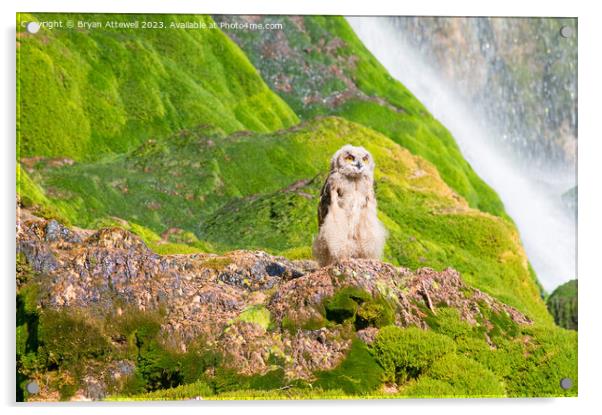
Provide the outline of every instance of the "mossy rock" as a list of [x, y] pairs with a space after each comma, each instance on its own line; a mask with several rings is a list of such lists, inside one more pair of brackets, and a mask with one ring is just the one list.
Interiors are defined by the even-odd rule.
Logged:
[[77, 383], [86, 365], [86, 361], [102, 362], [108, 359], [113, 349], [107, 338], [103, 334], [102, 329], [96, 321], [78, 312], [72, 312], [64, 310], [56, 310], [46, 309], [40, 315], [38, 332], [40, 345], [43, 350], [40, 356], [45, 356], [45, 366], [50, 367], [59, 367], [72, 375]]
[[326, 318], [337, 323], [342, 323], [347, 320], [354, 319], [360, 305], [367, 301], [371, 300], [372, 296], [364, 290], [354, 287], [346, 287], [341, 289], [330, 298], [324, 301], [324, 305], [326, 313]]
[[346, 357], [336, 368], [328, 371], [320, 371], [315, 373], [317, 380], [311, 385], [325, 390], [334, 389], [342, 389], [346, 394], [353, 395], [363, 395], [374, 391], [382, 384], [383, 374], [383, 370], [373, 357], [365, 344], [358, 339], [354, 339], [351, 348]]
[[256, 305], [245, 308], [239, 315], [236, 320], [255, 324], [261, 327], [265, 330], [272, 326], [271, 314], [269, 310], [263, 305]]
[[381, 328], [371, 348], [374, 356], [384, 370], [386, 379], [393, 382], [403, 382], [409, 379], [416, 378], [428, 369], [433, 362], [446, 354], [455, 352], [456, 348], [455, 344], [449, 337], [414, 327], [403, 329], [396, 326], [387, 326]]
[[[142, 164], [133, 163], [125, 156], [118, 156], [104, 162], [79, 164], [33, 172], [32, 177], [40, 187], [64, 190], [70, 197], [54, 196], [48, 200], [78, 226], [89, 227], [98, 224], [99, 218], [121, 217], [156, 252], [165, 253], [211, 251], [220, 253], [236, 249], [259, 249], [274, 254], [291, 253], [310, 255], [312, 239], [317, 231], [315, 212], [318, 194], [327, 169], [329, 155], [346, 143], [365, 146], [377, 160], [376, 187], [380, 217], [389, 231], [385, 261], [413, 268], [428, 265], [435, 269], [456, 268], [467, 282], [528, 314], [531, 318], [552, 323], [530, 270], [516, 230], [510, 221], [471, 209], [441, 179], [435, 167], [421, 158], [414, 156], [381, 134], [340, 118], [330, 117], [310, 121], [295, 129], [274, 134], [254, 134], [213, 138], [220, 146], [207, 147], [208, 138], [196, 133], [168, 138], [136, 160]], [[167, 243], [158, 236], [173, 227], [194, 233], [199, 241], [189, 245]], [[127, 176], [127, 193], [123, 193], [115, 183]], [[162, 207], [155, 210], [147, 208], [152, 201]]]

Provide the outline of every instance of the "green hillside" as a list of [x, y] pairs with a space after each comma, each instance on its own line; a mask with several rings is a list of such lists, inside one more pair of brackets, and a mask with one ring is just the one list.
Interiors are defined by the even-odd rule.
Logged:
[[546, 302], [548, 309], [554, 318], [554, 321], [560, 326], [569, 329], [578, 330], [578, 280], [571, 280], [557, 287], [547, 299]]
[[[106, 153], [120, 153], [132, 149], [148, 138], [168, 135], [183, 128], [206, 126], [220, 129], [227, 133], [242, 130], [271, 131], [290, 126], [298, 121], [297, 117], [280, 98], [269, 89], [242, 51], [219, 30], [169, 30], [169, 35], [158, 29], [60, 29], [44, 30], [35, 36], [23, 31], [18, 32], [18, 157], [68, 157], [79, 161], [97, 159]], [[30, 14], [21, 14], [16, 26], [22, 30], [20, 22], [54, 20], [61, 17], [104, 24], [109, 21], [124, 22], [133, 20], [127, 15], [88, 15]], [[194, 21], [210, 24], [212, 20], [208, 16], [138, 15], [139, 21], [162, 21], [166, 24]]]
[[[269, 85], [305, 120], [319, 114], [336, 114], [369, 127], [387, 136], [402, 146], [436, 165], [443, 180], [455, 191], [467, 200], [470, 206], [497, 215], [505, 216], [504, 207], [498, 196], [474, 171], [463, 157], [453, 137], [400, 82], [391, 77], [384, 67], [375, 59], [361, 42], [343, 17], [331, 16], [262, 16], [257, 19], [260, 23], [282, 23], [286, 29], [279, 31], [242, 31], [238, 30], [226, 31], [241, 47]], [[215, 16], [218, 22], [245, 22], [253, 18], [242, 16]]]
[[[133, 152], [98, 162], [55, 167], [41, 161], [30, 172], [33, 179], [43, 188], [54, 209], [62, 213], [70, 223], [89, 229], [116, 223], [113, 218], [125, 220], [150, 243], [160, 242], [159, 235], [172, 228], [190, 233], [189, 245], [204, 250], [223, 252], [235, 249], [259, 249], [288, 256], [310, 258], [312, 238], [317, 232], [316, 209], [320, 187], [325, 177], [330, 155], [346, 143], [365, 146], [374, 156], [377, 164], [376, 185], [381, 217], [390, 233], [386, 249], [386, 260], [414, 269], [425, 265], [441, 270], [451, 266], [458, 269], [467, 281], [540, 320], [549, 320], [549, 316], [541, 299], [516, 230], [509, 221], [471, 208], [441, 180], [436, 168], [430, 163], [410, 153], [382, 134], [341, 118], [319, 118], [290, 129], [268, 134], [205, 135], [201, 132], [183, 131], [165, 140], [149, 141]], [[173, 245], [156, 245], [159, 252], [171, 252]]]

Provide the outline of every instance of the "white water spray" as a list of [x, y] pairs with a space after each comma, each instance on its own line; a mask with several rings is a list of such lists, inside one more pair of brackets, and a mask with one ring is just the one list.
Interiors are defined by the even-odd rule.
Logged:
[[494, 126], [487, 125], [479, 109], [465, 102], [433, 69], [429, 67], [417, 52], [399, 37], [385, 19], [377, 17], [349, 17], [348, 21], [358, 36], [375, 57], [384, 65], [391, 75], [404, 84], [454, 136], [464, 156], [474, 169], [500, 196], [508, 213], [517, 224], [525, 250], [541, 284], [548, 291], [567, 281], [576, 277], [576, 237], [575, 220], [560, 204], [560, 194], [572, 183], [570, 179], [548, 178], [546, 184], [537, 172], [522, 168], [517, 162], [500, 150], [496, 144], [499, 140]]

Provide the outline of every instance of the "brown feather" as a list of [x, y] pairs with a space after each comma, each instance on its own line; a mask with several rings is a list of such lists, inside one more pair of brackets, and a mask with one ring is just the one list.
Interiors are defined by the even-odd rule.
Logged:
[[329, 211], [329, 207], [331, 202], [331, 196], [330, 177], [329, 175], [321, 189], [319, 204], [318, 205], [318, 219], [319, 227], [321, 227]]

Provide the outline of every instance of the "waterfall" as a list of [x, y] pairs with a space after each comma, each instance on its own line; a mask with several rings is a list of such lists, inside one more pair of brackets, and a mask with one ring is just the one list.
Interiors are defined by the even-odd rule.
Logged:
[[[553, 146], [540, 130], [530, 131], [527, 123], [513, 123], [514, 129], [504, 128], [509, 121], [519, 118], [515, 102], [505, 105], [499, 104], [500, 97], [520, 96], [522, 90], [502, 82], [495, 84], [484, 82], [485, 94], [463, 94], [459, 88], [443, 72], [444, 66], [435, 64], [429, 57], [430, 50], [415, 46], [421, 44], [411, 37], [419, 32], [403, 31], [404, 26], [396, 23], [395, 19], [379, 17], [348, 17], [348, 21], [362, 42], [390, 73], [407, 87], [453, 135], [466, 159], [483, 180], [496, 190], [517, 226], [528, 257], [543, 287], [548, 291], [576, 276], [576, 213], [563, 204], [563, 194], [575, 188], [575, 160], [562, 156], [562, 145]], [[470, 60], [471, 67], [463, 67], [468, 81], [482, 79], [484, 71], [491, 71]], [[473, 47], [464, 43], [452, 46], [459, 62], [463, 60], [463, 48]], [[558, 102], [537, 102], [544, 107], [546, 114], [558, 106]], [[495, 68], [496, 76], [509, 68], [498, 64]], [[496, 97], [497, 102], [487, 101], [490, 96]], [[480, 42], [483, 33], [473, 39]], [[489, 94], [487, 88], [496, 88]], [[548, 153], [542, 148], [552, 148]], [[576, 117], [571, 121], [576, 126]], [[476, 21], [482, 18], [470, 19]]]

